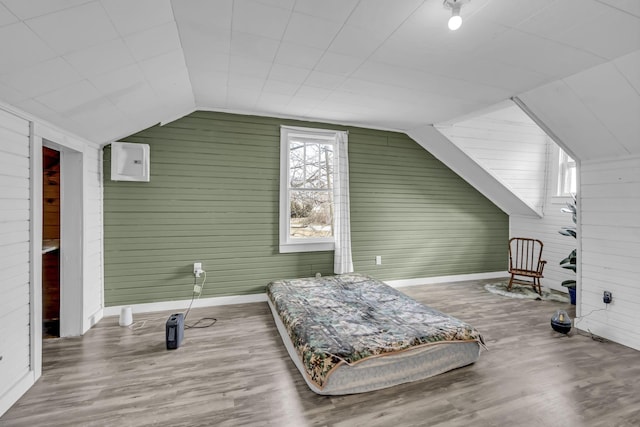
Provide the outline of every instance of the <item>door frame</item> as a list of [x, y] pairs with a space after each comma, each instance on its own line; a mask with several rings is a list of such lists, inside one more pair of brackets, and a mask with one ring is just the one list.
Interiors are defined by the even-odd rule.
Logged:
[[41, 250], [36, 252], [37, 248], [41, 247], [42, 229], [42, 147], [44, 146], [60, 152], [60, 187], [61, 194], [60, 211], [60, 337], [80, 336], [83, 332], [84, 306], [83, 271], [84, 265], [84, 145], [81, 141], [72, 140], [62, 133], [41, 125], [34, 124], [32, 131], [32, 177], [33, 187], [39, 195], [33, 194], [32, 214], [35, 232], [32, 242], [34, 250], [33, 268], [40, 272], [32, 293], [33, 312], [32, 319], [37, 320], [32, 326], [33, 352], [41, 360], [36, 366], [41, 366], [42, 340], [42, 280], [41, 271], [42, 267]]

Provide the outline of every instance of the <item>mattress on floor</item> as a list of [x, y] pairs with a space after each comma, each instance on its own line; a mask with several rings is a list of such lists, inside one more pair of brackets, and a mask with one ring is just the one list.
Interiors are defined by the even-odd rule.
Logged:
[[418, 302], [376, 279], [361, 274], [346, 274], [337, 276], [274, 281], [267, 286], [268, 301], [281, 337], [292, 359], [311, 389], [318, 394], [338, 395], [365, 392], [425, 378], [473, 363], [478, 359], [482, 340], [480, 333], [470, 325]]

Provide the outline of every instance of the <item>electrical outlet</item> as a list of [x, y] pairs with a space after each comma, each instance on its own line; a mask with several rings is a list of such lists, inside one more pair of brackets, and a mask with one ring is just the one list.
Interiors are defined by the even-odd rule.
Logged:
[[380, 256], [376, 256], [375, 259], [376, 265], [382, 265], [382, 257]]
[[612, 302], [612, 293], [608, 291], [604, 291], [603, 296], [603, 302], [606, 304], [608, 304]]
[[202, 267], [202, 263], [198, 262], [197, 262], [193, 264], [193, 272], [196, 277], [200, 277], [201, 273], [203, 272]]

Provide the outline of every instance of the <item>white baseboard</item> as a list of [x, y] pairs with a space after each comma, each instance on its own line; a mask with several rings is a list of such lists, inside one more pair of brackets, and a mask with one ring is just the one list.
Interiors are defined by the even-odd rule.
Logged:
[[[508, 277], [508, 273], [505, 271], [501, 272], [495, 272], [433, 277], [385, 281], [390, 287], [401, 287], [441, 283], [461, 281], [489, 279]], [[133, 313], [141, 313], [187, 309], [191, 300], [179, 300], [175, 301], [124, 305], [105, 307], [103, 311], [103, 316], [119, 316], [122, 308], [131, 306]], [[256, 294], [203, 298], [194, 301], [192, 307], [205, 307], [247, 303], [266, 302], [267, 298], [265, 293]]]
[[479, 273], [460, 275], [443, 276], [422, 278], [406, 279], [385, 281], [385, 283], [394, 288], [422, 285], [442, 283], [464, 281], [489, 279], [509, 277], [509, 273], [505, 271], [501, 271], [497, 272]]
[[[104, 316], [119, 316], [122, 308], [131, 306], [133, 313], [142, 313], [163, 311], [180, 310], [187, 309], [191, 301], [190, 300], [169, 301], [163, 302], [136, 304], [115, 306], [109, 307], [105, 307], [103, 311]], [[247, 303], [266, 302], [266, 292], [259, 294], [255, 294], [231, 296], [204, 298], [194, 300], [192, 307], [194, 308]]]
[[0, 417], [7, 411], [32, 387], [36, 380], [34, 371], [30, 371], [19, 380], [8, 390], [0, 398]]

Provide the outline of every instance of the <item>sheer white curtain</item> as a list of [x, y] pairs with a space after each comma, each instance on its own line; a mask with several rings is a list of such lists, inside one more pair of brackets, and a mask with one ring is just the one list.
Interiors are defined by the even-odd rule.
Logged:
[[351, 247], [350, 224], [349, 178], [348, 147], [348, 132], [337, 132], [337, 178], [334, 182], [334, 236], [335, 240], [334, 263], [334, 274], [340, 274], [353, 272], [353, 267]]

